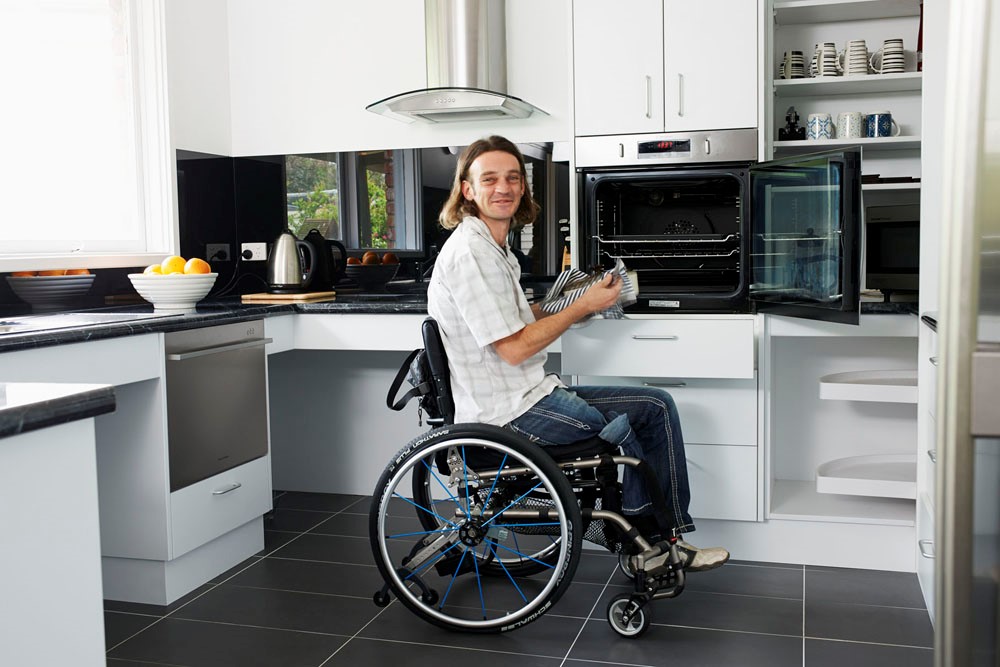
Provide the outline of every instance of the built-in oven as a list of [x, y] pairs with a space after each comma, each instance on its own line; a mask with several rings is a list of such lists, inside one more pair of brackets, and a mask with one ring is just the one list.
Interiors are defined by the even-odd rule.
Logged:
[[865, 287], [869, 290], [880, 290], [886, 302], [890, 302], [893, 293], [916, 294], [919, 289], [920, 225], [920, 204], [896, 204], [892, 205], [875, 205], [866, 207], [865, 220]]
[[582, 219], [578, 263], [583, 268], [611, 268], [619, 258], [638, 280], [639, 299], [630, 311], [671, 313], [764, 311], [850, 323], [858, 322], [861, 280], [861, 150], [856, 146], [758, 164], [756, 130], [732, 131], [578, 138], [576, 142], [579, 206]]

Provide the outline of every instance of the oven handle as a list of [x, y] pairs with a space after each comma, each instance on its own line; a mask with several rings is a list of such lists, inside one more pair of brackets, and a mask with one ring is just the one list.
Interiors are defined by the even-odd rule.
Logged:
[[167, 360], [172, 361], [183, 361], [194, 358], [226, 352], [257, 347], [261, 347], [269, 343], [273, 342], [273, 338], [259, 338], [231, 344], [199, 349], [181, 353], [173, 353], [166, 355]]

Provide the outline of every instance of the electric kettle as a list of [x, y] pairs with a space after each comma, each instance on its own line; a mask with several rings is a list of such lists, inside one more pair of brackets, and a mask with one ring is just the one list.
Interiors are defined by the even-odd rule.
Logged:
[[[316, 264], [311, 264], [313, 276], [312, 281], [312, 289], [319, 291], [331, 289], [340, 280], [346, 277], [347, 250], [343, 244], [336, 240], [326, 239], [315, 227], [305, 237], [304, 241], [312, 246], [316, 254]], [[335, 258], [334, 249], [339, 253], [339, 258]]]
[[[316, 253], [312, 245], [299, 239], [286, 228], [272, 244], [267, 263], [267, 280], [270, 292], [279, 294], [301, 292], [310, 286], [317, 263]], [[299, 251], [301, 247], [309, 257], [308, 268], [304, 271]]]

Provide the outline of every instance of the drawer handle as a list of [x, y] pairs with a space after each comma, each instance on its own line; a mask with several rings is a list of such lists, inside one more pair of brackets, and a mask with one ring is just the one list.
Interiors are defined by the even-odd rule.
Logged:
[[675, 335], [633, 335], [632, 338], [636, 340], [678, 340], [679, 337]]
[[933, 450], [927, 450], [927, 455], [932, 462], [936, 464], [936, 450], [932, 449]]
[[212, 494], [215, 496], [220, 496], [231, 492], [239, 488], [241, 488], [242, 484], [237, 482], [235, 482], [227, 486], [213, 491]]
[[686, 382], [682, 381], [672, 383], [656, 382], [643, 382], [643, 386], [662, 388], [670, 388], [683, 387], [687, 386]]
[[918, 547], [922, 557], [929, 559], [933, 559], [935, 558], [933, 546], [933, 540], [928, 539], [918, 540]]
[[938, 366], [938, 358], [935, 356], [933, 356], [929, 358], [930, 363], [934, 366]]

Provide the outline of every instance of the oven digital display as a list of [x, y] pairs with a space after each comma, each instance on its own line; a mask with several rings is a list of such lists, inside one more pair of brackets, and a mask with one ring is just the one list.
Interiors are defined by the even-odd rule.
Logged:
[[686, 156], [690, 155], [691, 147], [691, 142], [688, 138], [684, 140], [658, 140], [642, 142], [638, 143], [638, 156], [641, 158], [681, 156]]

